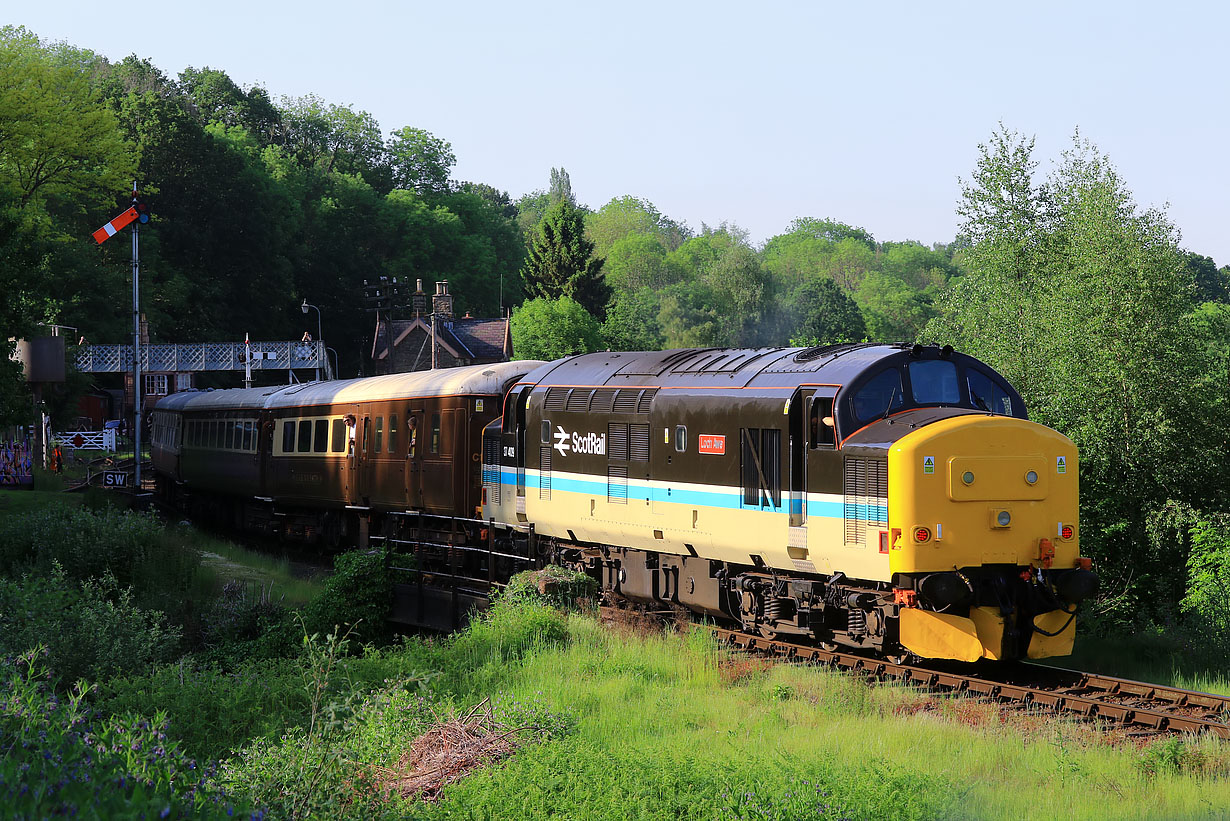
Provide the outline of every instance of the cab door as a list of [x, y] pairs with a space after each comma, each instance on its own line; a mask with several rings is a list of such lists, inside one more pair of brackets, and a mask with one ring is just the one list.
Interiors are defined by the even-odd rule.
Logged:
[[791, 527], [806, 527], [808, 516], [808, 471], [807, 466], [810, 447], [810, 434], [809, 425], [813, 422], [812, 409], [815, 390], [800, 388], [792, 397], [789, 413], [789, 442], [788, 446], [790, 495], [789, 502], [789, 518]]

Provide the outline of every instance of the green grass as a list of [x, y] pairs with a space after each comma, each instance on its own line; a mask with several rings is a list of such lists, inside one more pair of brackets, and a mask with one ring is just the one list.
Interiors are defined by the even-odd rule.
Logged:
[[444, 800], [425, 817], [762, 818], [817, 816], [806, 788], [822, 785], [824, 803], [850, 818], [1105, 818], [1113, 805], [1115, 818], [1199, 818], [1230, 805], [1230, 747], [1215, 741], [1141, 750], [1093, 727], [1047, 716], [1001, 712], [997, 705], [931, 696], [898, 686], [869, 684], [841, 674], [815, 668], [776, 666], [764, 669], [741, 660], [730, 661], [703, 636], [621, 637], [585, 619], [573, 618], [567, 645], [530, 648], [522, 663], [491, 669], [480, 657], [472, 657], [475, 700], [485, 688], [497, 687], [516, 699], [544, 699], [554, 710], [576, 713], [579, 731], [567, 743], [529, 748], [505, 766], [488, 770], [446, 790]]
[[222, 585], [231, 580], [263, 589], [267, 595], [289, 607], [297, 607], [312, 600], [321, 590], [320, 576], [305, 578], [294, 572], [290, 555], [275, 556], [247, 548], [230, 541], [199, 530], [190, 525], [174, 524], [166, 528], [164, 539], [170, 543], [193, 550], [202, 556], [202, 572], [193, 595], [204, 598], [212, 591], [220, 590]]
[[1226, 658], [1204, 658], [1197, 641], [1185, 640], [1184, 633], [1176, 629], [1167, 634], [1151, 629], [1129, 634], [1104, 637], [1078, 633], [1073, 654], [1067, 657], [1047, 659], [1042, 664], [1194, 690], [1230, 696], [1230, 679], [1225, 672]]
[[[231, 789], [252, 785], [249, 799], [264, 805], [289, 783], [308, 784], [320, 794], [303, 805], [321, 806], [320, 817], [409, 817], [431, 819], [774, 819], [807, 818], [894, 819], [1208, 818], [1230, 805], [1230, 745], [1214, 740], [1160, 740], [1138, 745], [1119, 731], [979, 701], [934, 695], [898, 685], [876, 684], [816, 667], [775, 665], [727, 653], [702, 632], [648, 636], [616, 632], [585, 618], [520, 604], [499, 608], [465, 632], [445, 640], [419, 639], [342, 663], [337, 704], [349, 704], [347, 718], [320, 744], [305, 736], [301, 725], [280, 744], [269, 737], [231, 760]], [[507, 760], [482, 768], [444, 789], [437, 804], [381, 798], [356, 790], [361, 774], [395, 766], [431, 716], [452, 715], [487, 700], [505, 713], [541, 716], [555, 730], [529, 743]], [[301, 771], [304, 749], [345, 751], [346, 761], [333, 778], [314, 782]], [[397, 693], [421, 693], [418, 703]]]

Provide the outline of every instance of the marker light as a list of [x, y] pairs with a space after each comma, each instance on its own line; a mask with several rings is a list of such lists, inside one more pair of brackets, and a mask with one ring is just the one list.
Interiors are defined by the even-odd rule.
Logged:
[[1038, 475], [1036, 471], [1030, 470], [1025, 474], [1025, 480], [1028, 484], [1033, 485], [1038, 481]]
[[969, 471], [963, 472], [962, 479], [963, 483], [967, 485], [972, 485], [975, 479], [973, 472]]
[[1059, 535], [1061, 539], [1068, 540], [1072, 539], [1074, 535], [1074, 528], [1069, 524], [1065, 524], [1061, 526]]
[[996, 520], [999, 527], [1008, 527], [1011, 522], [1011, 516], [1008, 510], [1002, 510], [997, 513]]
[[923, 543], [928, 542], [931, 537], [931, 533], [929, 529], [925, 527], [917, 527], [914, 531], [914, 538], [916, 542]]

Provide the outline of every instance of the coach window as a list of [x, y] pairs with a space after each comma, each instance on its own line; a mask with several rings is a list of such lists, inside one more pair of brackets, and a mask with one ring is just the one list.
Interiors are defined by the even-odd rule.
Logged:
[[431, 453], [439, 453], [440, 447], [441, 417], [439, 413], [432, 413], [431, 429], [430, 448]]
[[540, 441], [544, 444], [549, 444], [551, 441], [551, 424], [549, 420], [542, 420], [540, 428]]
[[250, 452], [255, 451], [255, 422], [250, 420], [244, 423], [244, 450]]
[[388, 451], [391, 455], [396, 452], [397, 434], [398, 418], [397, 414], [392, 414], [389, 420], [388, 443]]
[[686, 426], [681, 425], [677, 425], [675, 429], [675, 436], [674, 447], [677, 452], [685, 452], [687, 444], [687, 433]]
[[331, 450], [335, 453], [341, 453], [345, 451], [346, 447], [346, 427], [344, 419], [338, 418], [332, 421], [332, 435]]
[[283, 425], [282, 452], [286, 453], [294, 453], [295, 434], [296, 422], [289, 420], [284, 420]]
[[325, 453], [328, 449], [328, 436], [329, 432], [328, 425], [328, 420], [324, 419], [314, 421], [314, 434], [313, 451], [317, 453]]
[[301, 453], [310, 453], [312, 442], [312, 426], [310, 420], [300, 420], [298, 426], [297, 443], [296, 452]]
[[914, 401], [920, 405], [960, 405], [960, 392], [956, 364], [949, 360], [914, 360], [907, 364]]
[[378, 415], [375, 419], [374, 453], [379, 453], [383, 451], [384, 433], [384, 418]]
[[893, 367], [878, 374], [862, 386], [854, 396], [852, 401], [855, 416], [860, 423], [866, 423], [880, 416], [884, 416], [893, 410], [902, 406], [904, 402], [900, 372]]

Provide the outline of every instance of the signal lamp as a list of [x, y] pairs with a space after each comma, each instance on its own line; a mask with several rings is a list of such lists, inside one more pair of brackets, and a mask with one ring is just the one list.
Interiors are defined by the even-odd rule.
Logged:
[[1073, 539], [1074, 534], [1074, 528], [1069, 524], [1063, 524], [1060, 529], [1060, 538], [1067, 540]]
[[1008, 527], [1011, 522], [1011, 515], [1009, 511], [1005, 510], [1000, 510], [996, 516], [996, 522], [999, 527]]
[[148, 205], [146, 203], [139, 201], [134, 201], [133, 206], [137, 213], [137, 219], [139, 223], [144, 224], [148, 223], [150, 220], [150, 214]]
[[1035, 484], [1038, 480], [1038, 475], [1036, 471], [1031, 470], [1026, 473], [1025, 478], [1026, 482], [1031, 485]]
[[972, 485], [975, 479], [973, 472], [969, 471], [963, 472], [962, 479], [963, 483], [967, 485]]
[[931, 538], [931, 533], [929, 529], [925, 527], [917, 527], [914, 531], [914, 538], [916, 542], [923, 543], [928, 542]]

